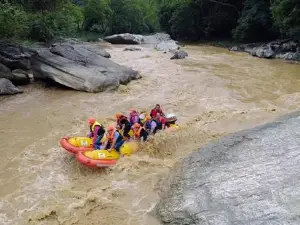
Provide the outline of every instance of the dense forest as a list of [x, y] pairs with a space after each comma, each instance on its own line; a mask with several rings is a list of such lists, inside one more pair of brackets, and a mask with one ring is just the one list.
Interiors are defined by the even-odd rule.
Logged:
[[72, 37], [92, 33], [101, 36], [124, 32], [144, 34], [159, 31], [164, 31], [170, 34], [172, 38], [179, 40], [222, 39], [230, 39], [243, 42], [265, 41], [280, 38], [291, 38], [300, 39], [300, 0], [72, 0], [0, 0], [0, 38], [23, 40], [49, 41], [56, 37]]

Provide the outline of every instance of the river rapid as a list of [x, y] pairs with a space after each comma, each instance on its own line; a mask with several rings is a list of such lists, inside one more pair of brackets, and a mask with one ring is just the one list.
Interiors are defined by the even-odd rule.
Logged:
[[[184, 48], [189, 54], [189, 58], [182, 60], [170, 60], [170, 55], [159, 52], [148, 46], [142, 46], [142, 51], [132, 52], [123, 50], [125, 46], [120, 45], [116, 46], [102, 44], [111, 53], [113, 61], [139, 71], [143, 77], [115, 91], [99, 93], [87, 93], [47, 86], [41, 83], [36, 83], [22, 87], [24, 94], [0, 98], [0, 224], [6, 225], [25, 224], [53, 225], [118, 224], [138, 225], [158, 224], [149, 214], [159, 198], [160, 184], [174, 163], [209, 142], [227, 134], [271, 121], [276, 117], [300, 109], [300, 66], [286, 63], [282, 61], [255, 58], [245, 53], [233, 53], [225, 49], [199, 45], [195, 46], [189, 45]], [[164, 111], [178, 116], [181, 127], [177, 132], [159, 134], [148, 144], [143, 146], [138, 154], [121, 159], [113, 169], [89, 169], [81, 165], [58, 145], [60, 138], [67, 135], [86, 135], [88, 131], [87, 119], [92, 115], [106, 125], [113, 123], [115, 113], [119, 111], [128, 114], [129, 108], [134, 107], [138, 110], [150, 110], [156, 103], [160, 103]], [[94, 48], [99, 48], [101, 44], [94, 44]]]

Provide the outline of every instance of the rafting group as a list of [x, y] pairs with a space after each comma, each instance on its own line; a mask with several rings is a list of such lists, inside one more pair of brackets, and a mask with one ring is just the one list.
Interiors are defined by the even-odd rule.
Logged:
[[149, 138], [149, 135], [155, 135], [158, 131], [165, 130], [172, 130], [178, 127], [176, 123], [177, 119], [175, 115], [164, 113], [159, 104], [156, 105], [149, 114], [145, 112], [139, 112], [132, 108], [128, 117], [121, 113], [116, 113], [115, 117], [116, 121], [115, 125], [104, 126], [94, 118], [89, 118], [88, 120], [90, 131], [87, 137], [65, 137], [61, 139], [60, 144], [66, 150], [76, 155], [77, 160], [88, 167], [105, 167], [114, 165], [121, 155], [129, 155], [137, 151], [137, 141], [147, 142]]
[[[159, 104], [157, 104], [154, 109], [153, 108], [148, 116], [145, 112], [138, 113], [134, 108], [130, 109], [130, 113], [128, 117], [120, 113], [116, 113], [116, 126], [112, 125], [108, 126], [105, 131], [105, 127], [93, 118], [91, 118], [88, 120], [90, 127], [90, 132], [88, 136], [93, 138], [94, 148], [97, 150], [102, 148], [110, 151], [115, 148], [118, 151], [125, 141], [132, 140], [147, 141], [148, 135], [154, 135], [157, 131], [166, 129], [176, 122], [176, 117], [172, 116], [168, 116], [166, 119], [166, 116], [161, 109]], [[105, 142], [103, 143], [102, 141], [105, 134], [106, 134]]]

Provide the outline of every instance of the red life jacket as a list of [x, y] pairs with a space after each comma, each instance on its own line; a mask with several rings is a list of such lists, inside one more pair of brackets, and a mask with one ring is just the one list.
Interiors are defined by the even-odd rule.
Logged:
[[154, 108], [153, 110], [152, 108], [151, 115], [152, 118], [156, 117], [156, 114], [159, 113], [160, 113], [161, 117], [163, 114], [163, 113], [161, 109], [157, 110]]

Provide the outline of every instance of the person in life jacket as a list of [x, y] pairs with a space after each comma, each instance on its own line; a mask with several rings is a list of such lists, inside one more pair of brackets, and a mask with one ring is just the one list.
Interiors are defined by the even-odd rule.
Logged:
[[150, 115], [152, 118], [155, 118], [158, 112], [161, 116], [165, 117], [163, 116], [165, 116], [159, 104], [156, 104], [155, 108], [152, 109]]
[[156, 130], [161, 130], [165, 129], [165, 126], [166, 122], [165, 118], [160, 115], [160, 113], [157, 113], [155, 118], [154, 120], [156, 124], [156, 125], [153, 131], [152, 131], [154, 134], [158, 131]]
[[115, 150], [120, 151], [120, 147], [123, 145], [124, 141], [122, 135], [118, 132], [115, 127], [111, 125], [107, 127], [106, 140], [104, 146], [105, 146], [104, 149], [111, 151], [113, 149], [117, 149]]
[[139, 124], [143, 126], [146, 121], [146, 112], [142, 111], [141, 113], [140, 111], [139, 118]]
[[126, 116], [122, 115], [121, 113], [117, 113], [116, 116], [117, 120], [117, 124], [120, 126], [120, 130], [123, 130], [123, 135], [126, 140], [130, 138], [130, 137], [129, 133], [131, 129], [131, 125]]
[[90, 132], [88, 136], [89, 138], [93, 137], [93, 144], [95, 149], [100, 149], [101, 143], [101, 141], [105, 133], [105, 129], [104, 128], [99, 122], [94, 119], [96, 118], [89, 118], [88, 122], [90, 126]]
[[134, 137], [133, 135], [134, 140], [139, 140], [146, 141], [148, 136], [148, 134], [144, 127], [139, 124], [140, 123], [135, 123], [132, 128], [133, 129]]
[[140, 121], [139, 114], [136, 110], [132, 108], [133, 109], [130, 109], [129, 121], [131, 124], [132, 125], [136, 124], [134, 123], [139, 123]]
[[146, 130], [148, 133], [148, 134], [152, 134], [156, 126], [156, 122], [150, 117], [152, 116], [146, 116], [145, 119], [144, 125], [143, 125]]

